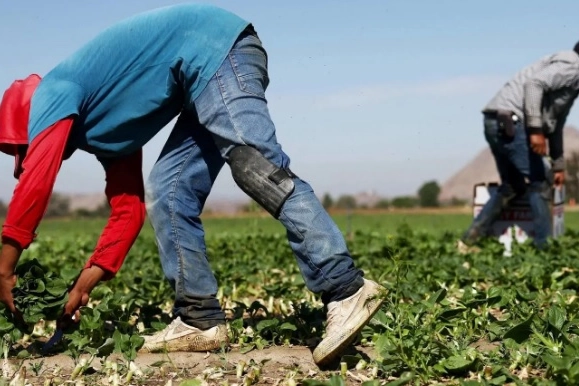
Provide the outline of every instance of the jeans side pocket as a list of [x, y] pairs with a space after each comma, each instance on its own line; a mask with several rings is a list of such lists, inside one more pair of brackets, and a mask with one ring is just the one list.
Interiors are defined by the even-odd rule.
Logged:
[[267, 68], [267, 57], [264, 51], [256, 47], [247, 47], [245, 48], [235, 48], [230, 51], [229, 55], [229, 59], [241, 90], [247, 93], [261, 98], [265, 98], [265, 91], [269, 83]]

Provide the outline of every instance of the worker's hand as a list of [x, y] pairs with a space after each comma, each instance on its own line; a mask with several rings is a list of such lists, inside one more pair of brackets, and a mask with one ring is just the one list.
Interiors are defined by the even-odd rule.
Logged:
[[68, 302], [65, 304], [63, 313], [58, 322], [58, 328], [65, 329], [74, 323], [78, 323], [80, 320], [80, 308], [87, 305], [91, 291], [101, 280], [105, 276], [105, 271], [96, 266], [91, 266], [91, 267], [83, 270], [74, 284], [73, 288], [69, 291], [69, 295]]
[[4, 303], [11, 313], [16, 314], [18, 313], [15, 307], [12, 293], [12, 289], [15, 287], [17, 279], [16, 275], [12, 272], [0, 272], [0, 302]]
[[17, 277], [14, 271], [17, 263], [22, 252], [22, 249], [18, 243], [8, 238], [2, 238], [2, 247], [0, 251], [0, 302], [6, 305], [9, 311], [18, 319], [22, 318], [22, 314], [15, 308], [12, 291], [17, 282]]
[[529, 138], [531, 150], [542, 156], [546, 155], [547, 151], [547, 146], [545, 136], [542, 134], [530, 134]]
[[555, 173], [554, 171], [554, 176], [553, 181], [554, 179], [554, 184], [556, 187], [560, 187], [564, 184], [565, 178], [565, 172], [563, 171], [556, 171]]

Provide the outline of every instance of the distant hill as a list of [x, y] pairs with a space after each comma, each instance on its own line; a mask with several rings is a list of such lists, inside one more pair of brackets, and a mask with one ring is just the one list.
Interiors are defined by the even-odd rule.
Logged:
[[[487, 147], [482, 150], [466, 165], [459, 170], [446, 181], [442, 184], [439, 199], [444, 202], [455, 198], [471, 202], [473, 193], [473, 187], [476, 183], [487, 182], [500, 182], [499, 177], [496, 169], [496, 165], [490, 149]], [[573, 151], [579, 151], [579, 130], [571, 126], [567, 126], [564, 130], [564, 151], [566, 156], [570, 156]]]
[[[100, 206], [107, 199], [103, 193], [70, 194], [59, 192], [64, 196], [70, 198], [70, 210], [73, 212], [79, 209], [94, 210]], [[236, 200], [230, 200], [210, 197], [206, 203], [206, 209], [214, 212], [218, 212], [224, 214], [229, 214], [236, 213], [247, 201], [242, 199]]]
[[70, 210], [75, 211], [79, 209], [94, 210], [98, 208], [104, 201], [106, 197], [103, 193], [72, 194], [60, 193], [64, 196], [68, 197], [70, 200]]

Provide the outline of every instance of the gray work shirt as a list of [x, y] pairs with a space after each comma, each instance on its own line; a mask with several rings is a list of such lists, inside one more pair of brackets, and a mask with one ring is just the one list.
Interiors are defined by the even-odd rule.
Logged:
[[511, 80], [507, 82], [484, 108], [482, 112], [496, 112], [496, 110], [510, 110], [522, 120], [530, 133], [544, 133], [549, 140], [550, 155], [554, 162], [553, 169], [561, 171], [564, 167], [562, 130], [573, 103], [579, 93], [579, 56], [574, 50], [565, 50], [546, 56], [519, 71]]

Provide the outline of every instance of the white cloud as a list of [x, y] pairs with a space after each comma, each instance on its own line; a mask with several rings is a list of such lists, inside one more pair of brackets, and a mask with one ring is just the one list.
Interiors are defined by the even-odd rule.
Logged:
[[314, 106], [321, 109], [342, 109], [379, 104], [393, 98], [431, 96], [436, 97], [456, 97], [496, 91], [506, 79], [502, 76], [492, 75], [475, 75], [473, 76], [463, 76], [424, 82], [415, 82], [407, 84], [390, 84], [368, 85], [346, 89], [333, 93], [316, 97], [313, 102]]

